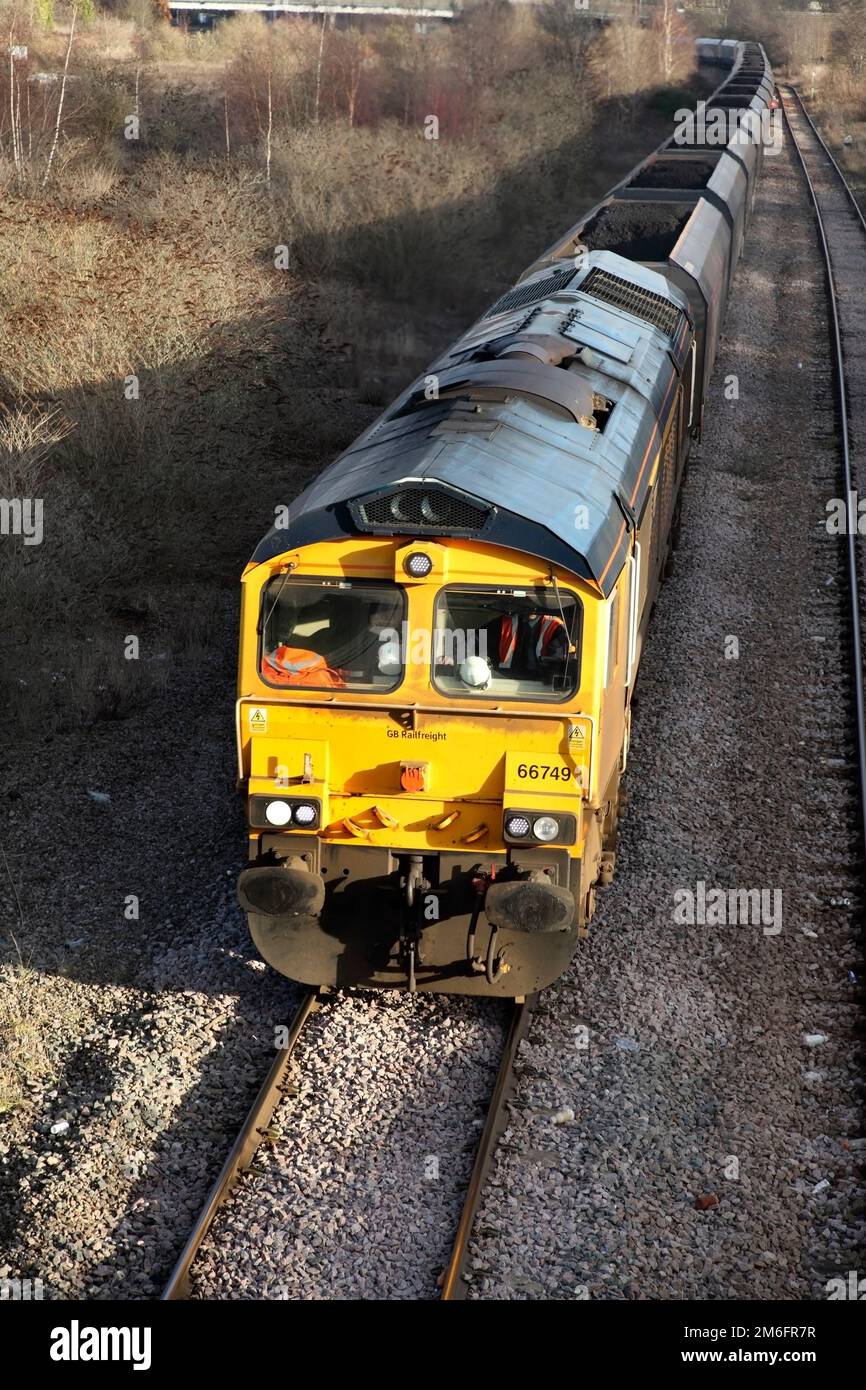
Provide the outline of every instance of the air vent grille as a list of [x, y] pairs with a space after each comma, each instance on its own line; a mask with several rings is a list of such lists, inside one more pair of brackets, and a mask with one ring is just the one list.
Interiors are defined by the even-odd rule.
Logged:
[[358, 499], [351, 505], [357, 522], [362, 528], [393, 533], [402, 531], [444, 533], [476, 533], [483, 527], [490, 514], [491, 509], [470, 501], [461, 496], [435, 489], [414, 487], [400, 489], [371, 499]]
[[657, 327], [673, 338], [678, 331], [682, 320], [682, 310], [659, 294], [624, 280], [602, 269], [593, 267], [580, 286], [580, 290], [597, 299], [622, 309]]
[[576, 270], [572, 264], [566, 269], [557, 271], [542, 280], [519, 286], [503, 295], [487, 312], [484, 317], [489, 318], [509, 310], [540, 301], [563, 289], [575, 276]]

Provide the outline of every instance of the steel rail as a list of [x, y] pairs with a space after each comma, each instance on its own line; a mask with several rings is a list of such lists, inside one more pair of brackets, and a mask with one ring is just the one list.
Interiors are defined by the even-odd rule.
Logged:
[[495, 1084], [478, 1147], [450, 1259], [443, 1278], [441, 1293], [441, 1301], [459, 1301], [466, 1298], [468, 1287], [465, 1271], [468, 1248], [485, 1180], [505, 1118], [505, 1105], [511, 1091], [514, 1061], [532, 1011], [538, 998], [538, 994], [514, 1000]]
[[847, 569], [852, 656], [861, 822], [861, 851], [866, 864], [866, 720], [864, 698], [863, 648], [857, 549], [857, 514], [851, 500], [855, 493], [851, 458], [848, 416], [848, 394], [842, 333], [837, 298], [837, 285], [826, 227], [818, 197], [802, 150], [797, 140], [786, 101], [786, 92], [795, 98], [797, 105], [841, 183], [866, 235], [866, 221], [842, 172], [810, 118], [795, 87], [788, 85], [780, 88], [785, 123], [809, 191], [824, 259], [830, 310], [830, 323], [838, 397], [841, 432], [842, 469], [846, 513]]
[[866, 219], [860, 206], [838, 163], [811, 117], [800, 93], [796, 87], [786, 85], [784, 90], [791, 92], [797, 104], [799, 110], [807, 122], [833, 168], [858, 220], [866, 234]]
[[281, 1048], [264, 1081], [245, 1121], [209, 1193], [202, 1210], [161, 1295], [161, 1301], [183, 1300], [189, 1296], [190, 1269], [217, 1213], [231, 1192], [242, 1172], [249, 1168], [251, 1161], [267, 1134], [267, 1129], [284, 1091], [288, 1066], [304, 1027], [312, 1013], [318, 1009], [318, 989], [312, 989], [306, 992], [290, 1025], [286, 1046]]

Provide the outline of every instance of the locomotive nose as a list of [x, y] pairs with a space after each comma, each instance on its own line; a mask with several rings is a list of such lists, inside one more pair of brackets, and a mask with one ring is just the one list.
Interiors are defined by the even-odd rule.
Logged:
[[322, 878], [304, 869], [282, 865], [268, 865], [245, 869], [238, 878], [237, 893], [240, 904], [249, 913], [276, 917], [317, 916], [324, 906], [325, 890]]

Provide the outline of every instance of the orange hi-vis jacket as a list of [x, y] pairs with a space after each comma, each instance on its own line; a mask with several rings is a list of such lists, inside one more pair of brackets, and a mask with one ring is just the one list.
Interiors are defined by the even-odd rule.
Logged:
[[263, 655], [262, 672], [266, 680], [279, 684], [321, 687], [344, 687], [346, 683], [341, 672], [330, 668], [322, 656], [306, 649], [293, 648], [281, 643], [272, 653]]
[[540, 659], [547, 651], [555, 635], [561, 632], [565, 635], [565, 626], [561, 618], [554, 615], [540, 614], [533, 618], [504, 615], [501, 620], [499, 646], [499, 665], [503, 670], [511, 667], [517, 646], [521, 622], [529, 625], [528, 635], [536, 659]]

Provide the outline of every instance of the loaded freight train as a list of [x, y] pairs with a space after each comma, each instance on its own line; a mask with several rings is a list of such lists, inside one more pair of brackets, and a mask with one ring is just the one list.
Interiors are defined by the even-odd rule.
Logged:
[[237, 739], [240, 778], [249, 810], [249, 861], [237, 888], [258, 951], [277, 971], [311, 985], [383, 987], [520, 997], [541, 989], [566, 969], [593, 913], [596, 889], [612, 879], [635, 682], [650, 615], [678, 531], [681, 489], [691, 441], [698, 437], [732, 277], [746, 232], [763, 156], [763, 116], [774, 105], [772, 76], [760, 45], [701, 40], [698, 57], [728, 70], [707, 111], [723, 112], [729, 139], [696, 123], [658, 149], [550, 249], [293, 503], [288, 530], [275, 527], [261, 542], [243, 576]]

